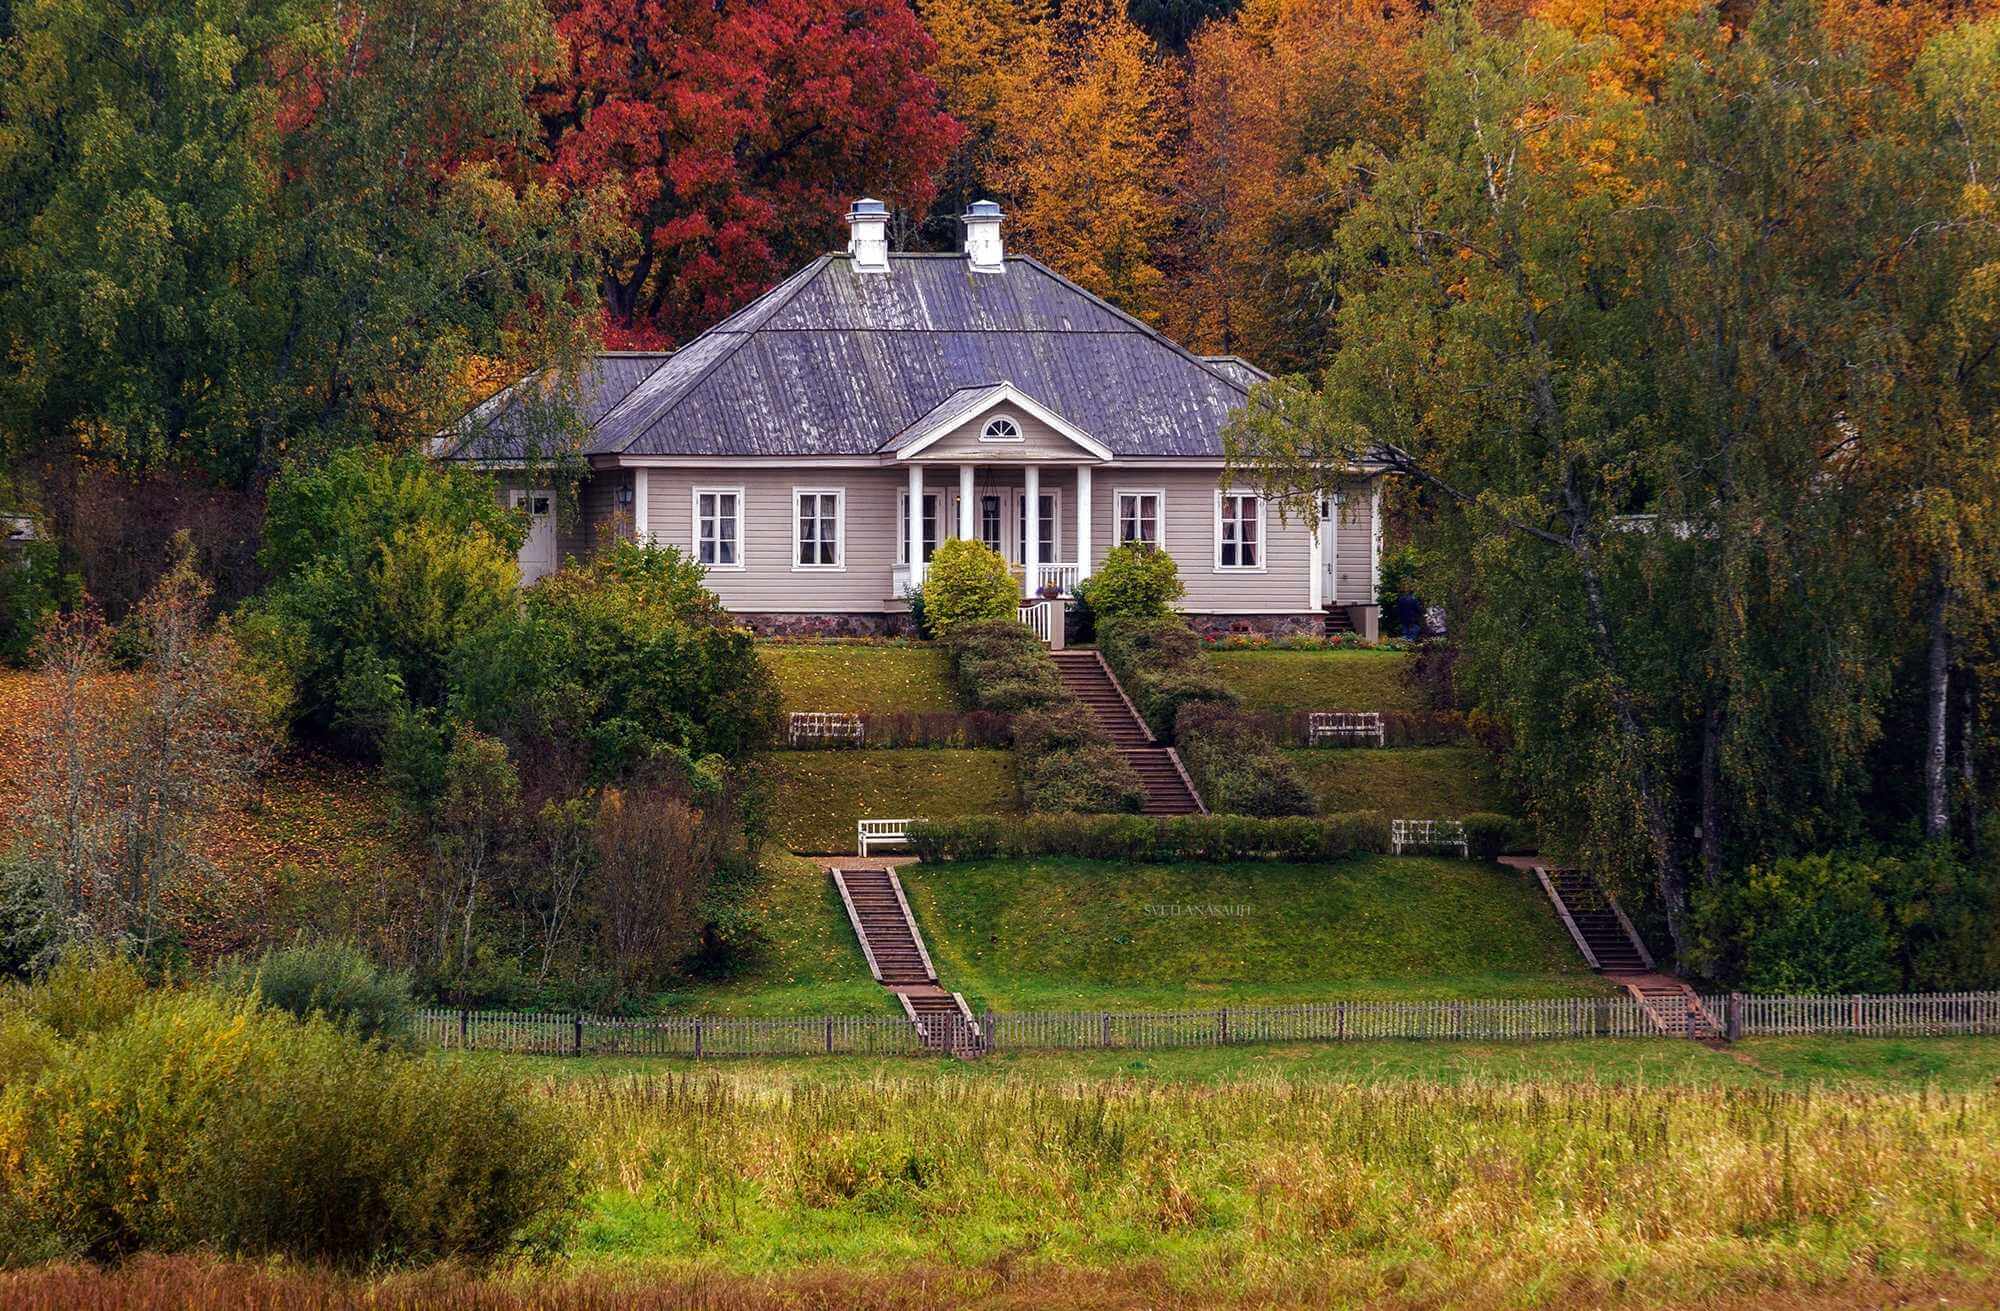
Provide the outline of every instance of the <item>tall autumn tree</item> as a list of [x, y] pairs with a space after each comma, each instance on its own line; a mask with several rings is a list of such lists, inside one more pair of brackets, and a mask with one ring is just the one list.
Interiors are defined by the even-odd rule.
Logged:
[[501, 0], [468, 8], [440, 0], [389, 0], [363, 8], [326, 2], [36, 0], [14, 6], [0, 64], [0, 451], [41, 476], [59, 530], [67, 512], [66, 486], [85, 463], [133, 476], [161, 466], [193, 470], [230, 487], [256, 486], [287, 456], [359, 439], [426, 437], [470, 403], [466, 364], [478, 355], [540, 361], [576, 356], [595, 317], [594, 287], [575, 278], [588, 205], [525, 176], [537, 135], [525, 94], [558, 51], [544, 13], [533, 0]]
[[1049, 32], [1042, 20], [1047, 6], [1040, 0], [920, 0], [919, 13], [937, 52], [930, 72], [940, 87], [946, 109], [964, 131], [942, 173], [933, 212], [922, 221], [921, 238], [927, 246], [942, 250], [957, 249], [963, 237], [958, 219], [972, 201], [1001, 196], [1001, 166], [1020, 129], [1024, 113], [1040, 102], [1050, 66]]
[[939, 171], [960, 135], [928, 73], [933, 46], [905, 0], [569, 0], [556, 6], [556, 26], [567, 46], [567, 66], [537, 96], [553, 180], [578, 193], [608, 181], [614, 189], [627, 238], [602, 252], [601, 285], [612, 344], [680, 341], [719, 319], [801, 261], [828, 248], [840, 216], [854, 198], [873, 194], [919, 214], [931, 203]]

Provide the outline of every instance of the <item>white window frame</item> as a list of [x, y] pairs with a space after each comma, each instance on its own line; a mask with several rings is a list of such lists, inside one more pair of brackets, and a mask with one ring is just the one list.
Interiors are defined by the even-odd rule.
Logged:
[[[933, 552], [946, 541], [957, 537], [957, 520], [951, 512], [955, 507], [954, 492], [927, 489], [923, 494], [926, 499], [934, 499], [937, 505], [936, 518], [936, 538], [929, 546]], [[904, 566], [910, 565], [909, 494], [907, 487], [898, 491], [898, 521], [899, 563]]]
[[[1217, 488], [1214, 501], [1214, 571], [1220, 573], [1262, 573], [1268, 571], [1269, 551], [1267, 501], [1261, 494], [1234, 489]], [[1223, 505], [1227, 498], [1250, 499], [1256, 504], [1257, 563], [1250, 565], [1236, 564], [1227, 566], [1223, 562]], [[1242, 545], [1239, 539], [1239, 560]]]
[[[1059, 564], [1062, 550], [1063, 495], [1060, 488], [1048, 488], [1037, 493], [1042, 497], [1050, 499], [1053, 505], [1053, 511], [1046, 521], [1049, 526], [1051, 555], [1039, 559], [1039, 564]], [[1012, 563], [1025, 564], [1025, 510], [1027, 497], [1025, 488], [1016, 489], [1013, 498], [1017, 509], [1014, 519], [1015, 557]], [[1038, 520], [1038, 528], [1043, 521]]]
[[[979, 438], [982, 443], [996, 443], [1017, 444], [1025, 442], [1025, 430], [1019, 419], [1010, 414], [1000, 413], [989, 416], [982, 427]], [[993, 436], [994, 428], [1003, 423], [1012, 428], [1013, 436]]]
[[1114, 548], [1127, 544], [1122, 535], [1123, 515], [1123, 501], [1129, 497], [1151, 497], [1155, 499], [1156, 509], [1156, 537], [1151, 544], [1156, 549], [1166, 551], [1166, 495], [1163, 488], [1132, 488], [1120, 487], [1113, 490], [1113, 510], [1110, 547]]
[[[794, 487], [792, 491], [792, 567], [794, 572], [838, 572], [845, 570], [845, 548], [847, 536], [845, 522], [845, 486], [827, 486], [823, 487]], [[805, 496], [833, 496], [835, 500], [835, 560], [832, 564], [820, 563], [805, 564], [800, 562], [800, 549], [803, 543], [800, 531], [800, 501]]]
[[[1009, 522], [1006, 512], [1010, 499], [1006, 489], [977, 491], [974, 506], [974, 540], [991, 547], [1005, 560], [1008, 556], [1008, 544]], [[997, 542], [988, 543], [984, 533], [985, 526], [984, 512], [986, 502], [989, 497], [998, 501], [996, 531]]]
[[[742, 571], [746, 569], [747, 547], [745, 532], [747, 524], [746, 494], [743, 485], [725, 486], [706, 485], [691, 487], [691, 535], [690, 542], [693, 559], [706, 570], [721, 571]], [[736, 560], [734, 564], [714, 563], [703, 563], [701, 559], [702, 533], [702, 515], [700, 509], [700, 500], [703, 495], [733, 495], [735, 499], [735, 536]], [[718, 508], [717, 521], [719, 526], [721, 517]], [[718, 547], [720, 538], [718, 529]]]

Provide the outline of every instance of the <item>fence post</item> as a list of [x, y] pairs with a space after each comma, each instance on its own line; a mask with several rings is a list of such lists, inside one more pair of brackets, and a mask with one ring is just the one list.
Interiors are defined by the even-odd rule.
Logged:
[[1229, 1041], [1228, 1008], [1224, 1007], [1218, 1013], [1219, 1023], [1218, 1027], [1219, 1037], [1219, 1042], [1226, 1045]]
[[580, 1012], [572, 1015], [572, 1054], [580, 1057], [583, 1053], [583, 1018]]
[[997, 1050], [996, 1033], [994, 1027], [994, 1014], [990, 1010], [982, 1016], [983, 1023], [982, 1028], [984, 1039], [984, 1048], [989, 1052]]
[[1344, 1041], [1346, 1037], [1346, 1003], [1343, 1001], [1336, 1004], [1337, 1033], [1336, 1034], [1337, 1040]]
[[1606, 1036], [1610, 1029], [1610, 1003], [1608, 998], [1599, 998], [1594, 1002], [1592, 1036], [1601, 1037]]
[[704, 1021], [698, 1017], [694, 1023], [694, 1055], [698, 1060], [703, 1054], [703, 1035]]
[[1109, 1013], [1100, 1013], [1100, 1045], [1108, 1049], [1111, 1045], [1111, 1025]]
[[824, 1032], [824, 1045], [826, 1053], [831, 1054], [834, 1048], [833, 1031], [833, 1020], [830, 1016], [825, 1019]]
[[1725, 1015], [1725, 1040], [1732, 1043], [1741, 1039], [1742, 1031], [1740, 1005], [1741, 996], [1739, 992], [1732, 991], [1726, 998]]
[[461, 1051], [469, 1048], [468, 1034], [469, 1030], [469, 1010], [461, 1008], [459, 1016], [459, 1036]]

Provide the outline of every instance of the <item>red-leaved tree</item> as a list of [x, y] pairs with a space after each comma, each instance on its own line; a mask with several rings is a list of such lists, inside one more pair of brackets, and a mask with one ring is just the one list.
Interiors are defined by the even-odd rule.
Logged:
[[919, 214], [933, 199], [937, 175], [960, 135], [928, 73], [933, 44], [904, 0], [559, 0], [556, 24], [569, 49], [567, 75], [538, 96], [554, 178], [579, 191], [614, 180], [622, 195], [634, 241], [605, 255], [603, 283], [608, 345], [646, 345], [683, 340], [739, 305], [804, 258], [828, 248], [847, 202], [867, 193]]

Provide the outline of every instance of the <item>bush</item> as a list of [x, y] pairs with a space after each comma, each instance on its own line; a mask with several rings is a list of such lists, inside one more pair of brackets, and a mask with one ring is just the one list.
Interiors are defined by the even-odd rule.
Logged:
[[1868, 860], [1846, 853], [1822, 853], [1755, 865], [1702, 898], [1695, 907], [1697, 928], [1703, 951], [1721, 977], [1747, 989], [1760, 992], [1824, 994], [1885, 992], [1898, 984], [1892, 935], [1876, 893], [1876, 874]]
[[1103, 742], [1084, 745], [1051, 748], [1035, 751], [1017, 748], [1025, 808], [1039, 812], [1137, 813], [1143, 805], [1146, 794], [1140, 781], [1118, 748]]
[[1348, 859], [1362, 852], [1387, 852], [1389, 845], [1389, 822], [1376, 811], [1324, 817], [1261, 818], [1231, 815], [1186, 816], [1158, 818], [1127, 814], [1042, 813], [1015, 820], [989, 816], [924, 822], [911, 826], [912, 849], [924, 863], [1053, 856], [1145, 863], [1327, 862]]
[[1098, 624], [1099, 647], [1142, 716], [1161, 740], [1172, 740], [1182, 706], [1204, 702], [1236, 704], [1236, 696], [1209, 667], [1198, 635], [1176, 616], [1156, 619], [1107, 619]]
[[1080, 590], [1095, 621], [1111, 619], [1155, 619], [1167, 616], [1185, 593], [1173, 557], [1165, 551], [1130, 542], [1112, 549]]
[[1489, 812], [1475, 812], [1462, 816], [1461, 821], [1466, 839], [1467, 853], [1470, 858], [1490, 861], [1519, 848], [1522, 842], [1522, 825], [1512, 817]]
[[575, 1134], [552, 1108], [497, 1070], [401, 1054], [364, 1042], [321, 1021], [305, 1023], [217, 991], [163, 991], [146, 996], [124, 1022], [66, 1044], [32, 1081], [10, 1081], [0, 1102], [0, 1199], [37, 1239], [34, 1252], [0, 1252], [0, 1260], [60, 1253], [109, 1260], [139, 1251], [213, 1250], [224, 1254], [322, 1260], [350, 1267], [459, 1258], [479, 1260], [558, 1245], [581, 1211], [582, 1193], [573, 1165]]
[[1091, 710], [1079, 701], [1072, 699], [1053, 706], [1024, 713], [1014, 720], [1014, 742], [1019, 749], [1032, 753], [1097, 745], [1103, 743], [1103, 732]]
[[58, 547], [52, 542], [33, 541], [11, 546], [0, 546], [0, 664], [23, 666], [29, 662], [33, 646], [46, 618], [62, 607], [75, 604], [81, 597], [80, 582], [74, 574], [66, 574], [60, 569]]
[[1255, 720], [1233, 704], [1185, 703], [1180, 710], [1176, 733], [1183, 761], [1212, 812], [1269, 817], [1310, 815], [1315, 809], [1313, 796], [1293, 764]]
[[939, 544], [926, 568], [923, 589], [923, 618], [938, 638], [949, 639], [967, 625], [1013, 617], [1021, 599], [1021, 587], [1000, 555], [977, 540], [953, 538]]
[[380, 969], [364, 952], [346, 943], [304, 943], [222, 963], [216, 973], [217, 983], [227, 991], [259, 997], [266, 1004], [302, 1020], [318, 1016], [361, 1038], [403, 1047], [413, 1046], [416, 1007], [408, 977]]

